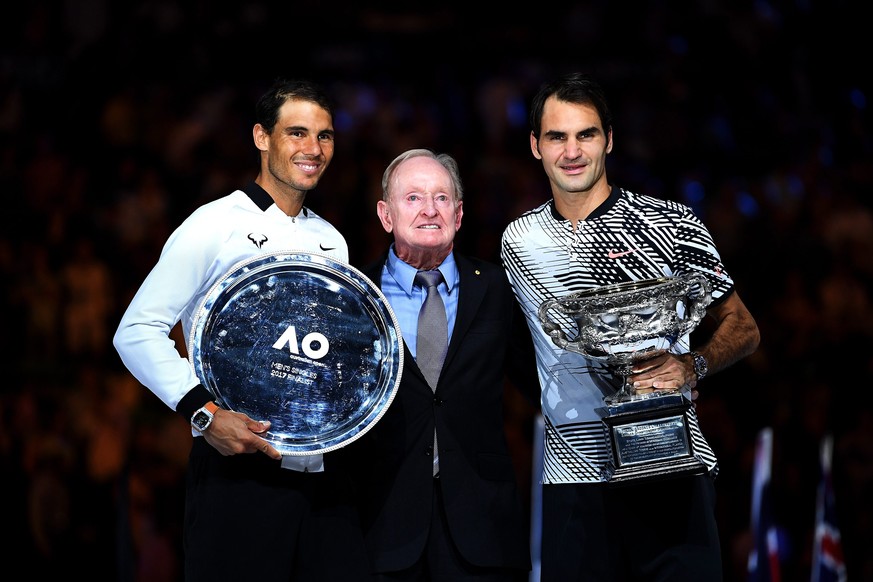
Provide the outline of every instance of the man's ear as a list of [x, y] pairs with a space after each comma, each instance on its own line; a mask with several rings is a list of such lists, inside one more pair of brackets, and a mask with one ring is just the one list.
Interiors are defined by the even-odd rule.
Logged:
[[388, 205], [384, 200], [379, 200], [377, 203], [377, 214], [384, 229], [387, 233], [391, 233], [393, 229], [393, 224]]
[[252, 131], [254, 144], [259, 151], [267, 151], [269, 148], [269, 141], [270, 137], [261, 124], [255, 124]]
[[539, 160], [542, 160], [542, 156], [539, 151], [538, 146], [538, 138], [534, 135], [533, 130], [530, 134], [530, 143], [531, 151], [534, 157]]

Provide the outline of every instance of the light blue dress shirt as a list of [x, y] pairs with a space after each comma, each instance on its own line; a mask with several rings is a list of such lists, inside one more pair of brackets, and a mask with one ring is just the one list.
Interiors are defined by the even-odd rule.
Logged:
[[[427, 292], [413, 283], [417, 270], [397, 257], [392, 243], [381, 276], [381, 289], [397, 318], [404, 340], [413, 356], [416, 357], [418, 316]], [[437, 287], [447, 310], [448, 336], [450, 342], [457, 313], [458, 299], [458, 269], [451, 252], [438, 267], [445, 281]]]

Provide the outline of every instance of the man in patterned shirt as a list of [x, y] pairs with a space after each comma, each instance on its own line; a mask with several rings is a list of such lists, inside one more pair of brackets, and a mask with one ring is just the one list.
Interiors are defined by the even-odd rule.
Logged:
[[615, 393], [623, 381], [600, 362], [556, 346], [538, 321], [538, 307], [545, 301], [600, 286], [689, 273], [702, 273], [712, 286], [712, 301], [706, 313], [716, 321], [710, 339], [691, 354], [688, 334], [669, 351], [655, 352], [652, 358], [636, 363], [629, 379], [639, 391], [680, 389], [688, 395], [704, 374], [719, 371], [754, 352], [760, 340], [757, 325], [740, 298], [706, 227], [686, 205], [629, 192], [608, 183], [605, 162], [614, 145], [611, 117], [602, 88], [590, 78], [575, 72], [543, 85], [532, 101], [530, 146], [534, 157], [541, 160], [552, 189], [552, 199], [509, 223], [502, 236], [501, 258], [535, 341], [546, 435], [543, 466], [541, 582], [654, 580], [677, 581], [722, 580], [722, 566], [714, 506], [715, 455], [701, 433], [693, 406], [685, 412], [699, 459], [707, 466], [708, 474], [632, 482], [619, 487], [607, 482], [604, 472], [610, 453], [600, 414], [606, 397]]

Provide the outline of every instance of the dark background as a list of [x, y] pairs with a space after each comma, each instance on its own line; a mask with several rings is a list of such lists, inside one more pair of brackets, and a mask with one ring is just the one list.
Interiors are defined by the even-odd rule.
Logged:
[[[869, 30], [859, 4], [841, 0], [590, 2], [509, 6], [451, 2], [416, 9], [376, 3], [291, 2], [34, 1], [6, 5], [0, 24], [0, 186], [4, 203], [0, 240], [5, 378], [0, 395], [0, 469], [5, 487], [0, 557], [38, 579], [79, 572], [94, 580], [179, 580], [184, 469], [191, 436], [187, 424], [126, 373], [110, 343], [125, 305], [156, 259], [168, 234], [195, 206], [228, 193], [256, 175], [257, 157], [251, 138], [254, 101], [276, 76], [307, 76], [323, 82], [337, 99], [337, 150], [333, 165], [306, 203], [335, 224], [349, 239], [352, 263], [361, 266], [381, 252], [388, 241], [374, 213], [382, 171], [393, 157], [409, 147], [430, 147], [456, 156], [466, 185], [465, 217], [458, 244], [460, 251], [496, 260], [500, 233], [509, 220], [550, 197], [546, 176], [528, 149], [527, 105], [540, 82], [576, 69], [596, 74], [607, 90], [615, 118], [615, 148], [607, 164], [611, 184], [688, 203], [709, 226], [729, 271], [762, 330], [762, 346], [752, 357], [702, 383], [698, 406], [702, 427], [720, 458], [719, 515], [727, 580], [744, 580], [749, 541], [751, 478], [755, 437], [763, 426], [774, 429], [773, 480], [775, 518], [782, 527], [784, 580], [809, 579], [820, 438], [833, 433], [836, 500], [850, 580], [873, 580], [870, 498], [873, 486], [873, 410], [871, 406], [873, 235], [869, 49]], [[529, 490], [533, 410], [507, 390], [507, 428], [524, 488]]]

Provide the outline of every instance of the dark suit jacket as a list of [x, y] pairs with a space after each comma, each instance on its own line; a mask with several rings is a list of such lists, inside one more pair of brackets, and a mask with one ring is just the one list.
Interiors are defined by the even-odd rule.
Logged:
[[[376, 572], [395, 571], [411, 566], [422, 553], [429, 532], [433, 494], [432, 452], [434, 425], [438, 435], [440, 466], [439, 481], [452, 538], [463, 557], [476, 566], [530, 569], [528, 514], [524, 511], [504, 430], [503, 401], [506, 363], [518, 367], [512, 377], [525, 383], [528, 396], [539, 395], [531, 339], [501, 266], [455, 254], [460, 277], [458, 313], [436, 393], [431, 390], [405, 343], [402, 377], [397, 394], [383, 417], [362, 437], [342, 449], [342, 454], [357, 466], [361, 510], [367, 545]], [[387, 255], [362, 271], [377, 285], [381, 286], [381, 271]], [[516, 352], [508, 357], [510, 345]]]

